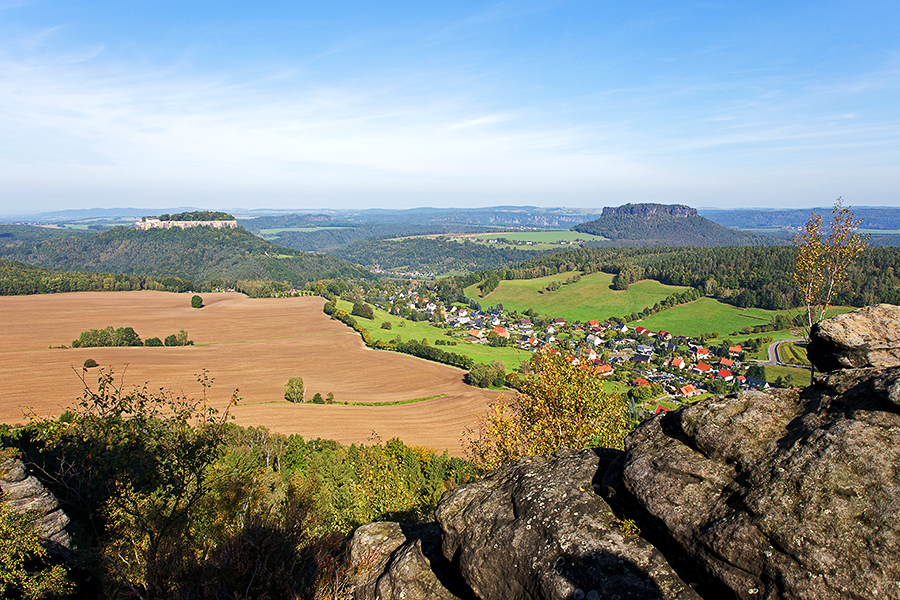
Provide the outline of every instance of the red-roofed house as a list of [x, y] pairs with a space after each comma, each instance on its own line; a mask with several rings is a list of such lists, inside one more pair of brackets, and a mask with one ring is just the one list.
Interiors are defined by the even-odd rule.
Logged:
[[588, 324], [592, 329], [596, 329], [600, 327], [599, 321], [597, 320], [589, 320]]
[[651, 332], [647, 329], [643, 327], [638, 327], [636, 328], [635, 329], [635, 333], [638, 335], [645, 335], [650, 333]]
[[657, 335], [658, 338], [667, 341], [671, 340], [673, 337], [671, 333], [667, 331], [660, 331]]
[[710, 352], [707, 348], [698, 347], [695, 352], [696, 355], [698, 359], [706, 358], [710, 356]]
[[686, 367], [686, 363], [683, 358], [678, 357], [673, 359], [672, 360], [671, 365], [676, 368], [682, 369]]
[[506, 339], [510, 339], [510, 334], [508, 330], [502, 327], [497, 326], [492, 329], [493, 332], [497, 334], [497, 335]]
[[613, 367], [608, 364], [601, 364], [595, 368], [598, 375], [602, 377], [607, 376], [613, 373]]
[[709, 373], [711, 369], [711, 365], [701, 362], [694, 367], [695, 371], [701, 374], [705, 374]]
[[664, 406], [660, 405], [658, 405], [654, 411], [654, 414], [658, 414], [662, 412], [667, 412], [671, 409], [669, 409]]
[[738, 345], [736, 345], [729, 348], [729, 355], [733, 357], [735, 357], [739, 356], [742, 352], [742, 346]]
[[734, 361], [729, 359], [724, 358], [719, 361], [720, 365], [724, 367], [730, 368], [734, 366]]
[[718, 372], [718, 377], [723, 379], [726, 381], [731, 381], [734, 377], [730, 370], [724, 369], [720, 369]]
[[679, 394], [685, 397], [691, 397], [700, 394], [700, 392], [695, 386], [688, 384], [690, 385], [686, 385], [678, 390]]
[[651, 386], [651, 383], [645, 379], [641, 378], [638, 378], [634, 380], [633, 385], [638, 386], [644, 387], [648, 387]]

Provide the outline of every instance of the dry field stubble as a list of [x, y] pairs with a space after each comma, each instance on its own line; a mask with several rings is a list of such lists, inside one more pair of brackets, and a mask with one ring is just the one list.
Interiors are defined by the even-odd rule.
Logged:
[[[409, 444], [422, 445], [460, 455], [460, 435], [498, 394], [465, 385], [461, 370], [399, 354], [367, 349], [354, 331], [322, 314], [322, 298], [251, 299], [236, 293], [203, 294], [205, 308], [191, 309], [191, 295], [144, 291], [140, 292], [106, 292], [0, 297], [0, 423], [23, 423], [25, 411], [30, 408], [40, 415], [56, 415], [80, 398], [82, 387], [77, 375], [87, 357], [115, 370], [117, 378], [124, 373], [125, 388], [147, 384], [151, 390], [164, 388], [193, 397], [203, 394], [195, 375], [205, 368], [216, 381], [209, 396], [215, 405], [224, 405], [236, 387], [244, 400], [232, 411], [240, 425], [264, 425], [273, 431], [333, 439], [345, 443], [370, 441], [374, 431], [383, 441], [395, 436]], [[158, 347], [61, 349], [48, 346], [70, 345], [82, 330], [107, 327], [133, 327], [142, 339], [166, 336], [185, 328], [195, 347]], [[283, 386], [290, 376], [302, 376], [308, 395], [333, 393], [338, 402], [390, 402], [440, 396], [431, 400], [402, 405], [373, 407], [285, 403], [283, 399]], [[87, 371], [88, 383], [96, 383], [97, 369]]]

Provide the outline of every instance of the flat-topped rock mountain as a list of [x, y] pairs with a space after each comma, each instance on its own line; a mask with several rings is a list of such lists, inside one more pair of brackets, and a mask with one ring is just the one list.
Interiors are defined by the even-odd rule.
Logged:
[[682, 205], [646, 204], [628, 204], [618, 207], [605, 207], [598, 219], [576, 225], [572, 229], [579, 232], [602, 236], [621, 245], [688, 246], [768, 245], [785, 243], [772, 237], [742, 232], [722, 226], [699, 215], [696, 209]]
[[[561, 450], [551, 456], [519, 458], [476, 482], [448, 491], [437, 508], [429, 539], [403, 532], [406, 526], [368, 525], [354, 536], [354, 557], [368, 556], [357, 580], [357, 598], [588, 598], [863, 599], [900, 597], [900, 369], [894, 359], [900, 349], [900, 321], [892, 320], [899, 308], [883, 305], [824, 322], [814, 331], [813, 348], [821, 336], [833, 341], [839, 337], [821, 332], [845, 331], [836, 345], [855, 356], [852, 368], [835, 368], [817, 376], [813, 385], [803, 389], [755, 391], [712, 397], [687, 407], [648, 419], [626, 439], [626, 449]], [[449, 595], [419, 595], [414, 588], [396, 582], [429, 579]], [[371, 528], [396, 532], [372, 542]]]

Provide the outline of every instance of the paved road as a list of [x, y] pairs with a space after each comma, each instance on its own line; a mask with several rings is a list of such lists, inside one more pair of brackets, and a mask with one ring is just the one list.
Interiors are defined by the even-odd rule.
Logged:
[[793, 339], [789, 339], [777, 341], [771, 344], [768, 348], [768, 361], [757, 363], [758, 364], [769, 366], [799, 366], [797, 365], [790, 365], [781, 361], [778, 356], [778, 347], [785, 342], [796, 342], [805, 341], [805, 338], [795, 338]]

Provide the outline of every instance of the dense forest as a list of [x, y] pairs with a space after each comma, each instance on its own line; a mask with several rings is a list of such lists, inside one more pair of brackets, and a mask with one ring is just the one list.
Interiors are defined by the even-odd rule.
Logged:
[[[308, 282], [339, 277], [352, 280], [371, 280], [377, 277], [365, 269], [332, 256], [307, 253], [278, 246], [254, 236], [242, 228], [218, 229], [199, 227], [188, 229], [157, 229], [142, 231], [121, 227], [91, 236], [45, 236], [29, 242], [35, 228], [19, 227], [11, 231], [7, 226], [7, 233], [16, 233], [0, 240], [0, 257], [50, 269], [69, 271], [121, 273], [129, 277], [177, 278], [192, 282], [196, 289], [240, 287], [239, 282], [262, 282], [262, 288], [301, 288]], [[261, 289], [257, 292], [264, 295], [265, 290]]]
[[115, 291], [152, 290], [174, 292], [194, 291], [194, 283], [175, 277], [129, 276], [121, 274], [94, 272], [53, 270], [4, 259], [0, 259], [0, 295], [16, 295], [73, 292], [78, 291]]
[[444, 273], [454, 271], [470, 271], [480, 269], [496, 269], [546, 253], [545, 251], [493, 246], [467, 241], [459, 242], [443, 238], [412, 238], [401, 240], [362, 240], [334, 252], [335, 255], [355, 263], [370, 267], [379, 267], [384, 270]]

